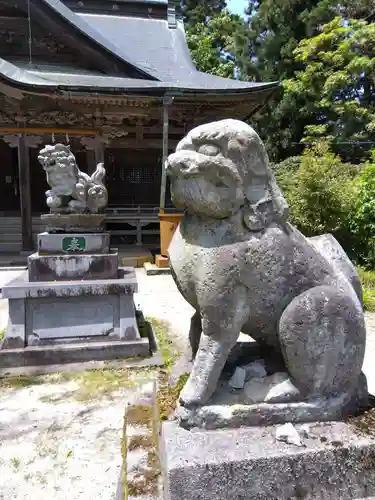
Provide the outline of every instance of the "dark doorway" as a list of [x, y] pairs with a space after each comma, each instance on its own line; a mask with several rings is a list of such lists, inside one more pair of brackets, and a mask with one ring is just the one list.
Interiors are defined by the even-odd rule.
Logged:
[[136, 207], [141, 206], [158, 207], [160, 202], [161, 165], [162, 159], [161, 149], [140, 149], [136, 150], [115, 148], [107, 149], [105, 153], [105, 167], [107, 172], [106, 183], [109, 195], [109, 207]]
[[18, 172], [18, 152], [17, 148], [12, 148], [4, 142], [0, 140], [0, 160], [2, 165], [1, 170], [0, 184], [1, 188], [0, 203], [0, 211], [9, 214], [13, 213], [17, 216], [20, 212], [19, 183]]

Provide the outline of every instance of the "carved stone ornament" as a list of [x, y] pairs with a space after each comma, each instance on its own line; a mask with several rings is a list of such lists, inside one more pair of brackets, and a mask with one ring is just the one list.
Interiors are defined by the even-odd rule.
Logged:
[[108, 197], [107, 190], [103, 182], [106, 172], [102, 163], [98, 164], [94, 173], [90, 176], [85, 173], [80, 171], [77, 165], [75, 157], [68, 146], [61, 144], [56, 144], [52, 145], [48, 145], [40, 151], [38, 159], [46, 173], [48, 185], [52, 188], [46, 192], [47, 204], [51, 212], [60, 213], [98, 213], [104, 210], [108, 201]]
[[[196, 311], [191, 320], [190, 339], [193, 362], [191, 373], [180, 395], [179, 419], [182, 426], [213, 428], [217, 427], [336, 420], [368, 403], [366, 378], [362, 372], [366, 338], [361, 285], [356, 269], [333, 236], [325, 235], [308, 239], [288, 222], [288, 205], [271, 171], [265, 147], [257, 134], [248, 124], [235, 120], [224, 120], [196, 127], [181, 141], [167, 161], [173, 204], [186, 212], [169, 247], [170, 266], [179, 290]], [[251, 367], [255, 352], [245, 343], [237, 344], [240, 331], [256, 340], [258, 364], [260, 357], [267, 373], [259, 376]], [[229, 380], [238, 367], [245, 370], [235, 394]]]
[[[25, 142], [27, 147], [31, 148], [35, 148], [39, 147], [42, 143], [44, 139], [40, 136], [34, 135], [26, 135], [25, 133]], [[6, 142], [11, 148], [15, 148], [18, 147], [19, 136], [16, 134], [4, 134], [2, 137], [5, 143]]]

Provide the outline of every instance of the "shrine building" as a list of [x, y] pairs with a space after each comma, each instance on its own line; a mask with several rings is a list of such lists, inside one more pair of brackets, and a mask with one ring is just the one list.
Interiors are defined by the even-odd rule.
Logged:
[[159, 235], [159, 213], [173, 211], [168, 184], [163, 171], [164, 160], [188, 130], [202, 123], [225, 118], [247, 119], [268, 102], [278, 88], [278, 83], [252, 83], [222, 78], [200, 72], [194, 66], [189, 51], [182, 22], [176, 16], [173, 2], [150, 0], [1, 0], [0, 5], [0, 154], [2, 169], [0, 187], [0, 253], [29, 252], [35, 248], [36, 235], [44, 229], [39, 217], [47, 211], [45, 192], [48, 188], [43, 170], [37, 159], [38, 152], [44, 145], [56, 142], [69, 143], [81, 170], [91, 174], [98, 162], [103, 161], [107, 172], [106, 183], [109, 195], [106, 223], [115, 245], [135, 244], [157, 248]]

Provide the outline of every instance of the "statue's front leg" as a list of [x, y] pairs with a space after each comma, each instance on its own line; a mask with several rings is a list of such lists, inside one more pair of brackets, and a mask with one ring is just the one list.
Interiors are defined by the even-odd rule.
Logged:
[[236, 343], [243, 325], [248, 315], [248, 308], [234, 307], [229, 311], [230, 317], [223, 318], [223, 311], [218, 308], [213, 308], [209, 314], [202, 313], [202, 333], [200, 339], [199, 346], [190, 376], [180, 395], [180, 402], [182, 406], [189, 407], [204, 405], [212, 395], [215, 390], [221, 374], [230, 352]]
[[61, 196], [56, 195], [56, 194], [53, 190], [49, 190], [45, 192], [46, 198], [46, 202], [48, 207], [53, 210], [54, 209], [61, 208], [63, 205], [63, 200]]

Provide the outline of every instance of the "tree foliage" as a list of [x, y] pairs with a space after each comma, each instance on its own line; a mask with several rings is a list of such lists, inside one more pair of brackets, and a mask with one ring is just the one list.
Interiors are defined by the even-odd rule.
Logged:
[[239, 16], [234, 15], [225, 10], [221, 13], [210, 18], [187, 29], [187, 40], [193, 60], [197, 68], [201, 71], [223, 77], [234, 78], [236, 75], [237, 64], [236, 63], [236, 54], [240, 51], [243, 44], [245, 25], [243, 19]]
[[371, 159], [367, 162], [358, 182], [358, 195], [356, 199], [356, 211], [351, 223], [351, 229], [355, 239], [355, 249], [357, 257], [362, 264], [371, 269], [375, 269], [375, 151], [372, 151]]
[[327, 142], [318, 142], [314, 146], [306, 148], [298, 163], [294, 160], [294, 171], [292, 176], [290, 170], [279, 167], [276, 171], [278, 182], [284, 191], [291, 208], [291, 220], [307, 237], [328, 232], [334, 234], [349, 252], [351, 246], [350, 221], [355, 211], [357, 188], [356, 179], [359, 173], [358, 168], [352, 165], [343, 163], [340, 157], [332, 153]]
[[[375, 6], [372, 0], [359, 0], [355, 3], [350, 0], [278, 0], [249, 0], [249, 55], [252, 64], [246, 69], [251, 79], [261, 81], [277, 80], [282, 81], [294, 79], [296, 72], [304, 72], [305, 79], [309, 76], [314, 59], [304, 60], [298, 52], [306, 39], [313, 40], [324, 32], [323, 24], [332, 23], [338, 16], [346, 22], [350, 21], [350, 29], [354, 29], [353, 20], [361, 20], [371, 27], [375, 16]], [[253, 123], [265, 140], [271, 157], [276, 162], [300, 152], [299, 144], [303, 137], [306, 125], [321, 125], [324, 120], [313, 111], [309, 115], [309, 109], [300, 114], [302, 92], [292, 99], [285, 92], [269, 106], [265, 108], [254, 118]], [[371, 36], [364, 41], [372, 43], [372, 34], [363, 32], [364, 37]], [[320, 69], [323, 77], [327, 69], [325, 61]], [[314, 85], [316, 81], [307, 83]], [[346, 115], [349, 121], [351, 115]]]
[[349, 141], [357, 141], [368, 143], [373, 139], [375, 130], [375, 23], [368, 23], [362, 20], [352, 20], [345, 22], [342, 18], [338, 17], [323, 26], [320, 33], [311, 38], [302, 40], [294, 52], [297, 62], [302, 63], [303, 67], [293, 79], [285, 80], [283, 84], [285, 90], [284, 109], [297, 110], [304, 123], [303, 140], [310, 142], [320, 138], [326, 138], [332, 142], [345, 143]]
[[182, 16], [186, 28], [194, 27], [201, 23], [205, 24], [208, 18], [213, 17], [223, 11], [226, 7], [226, 0], [180, 0], [176, 5], [178, 14]]

